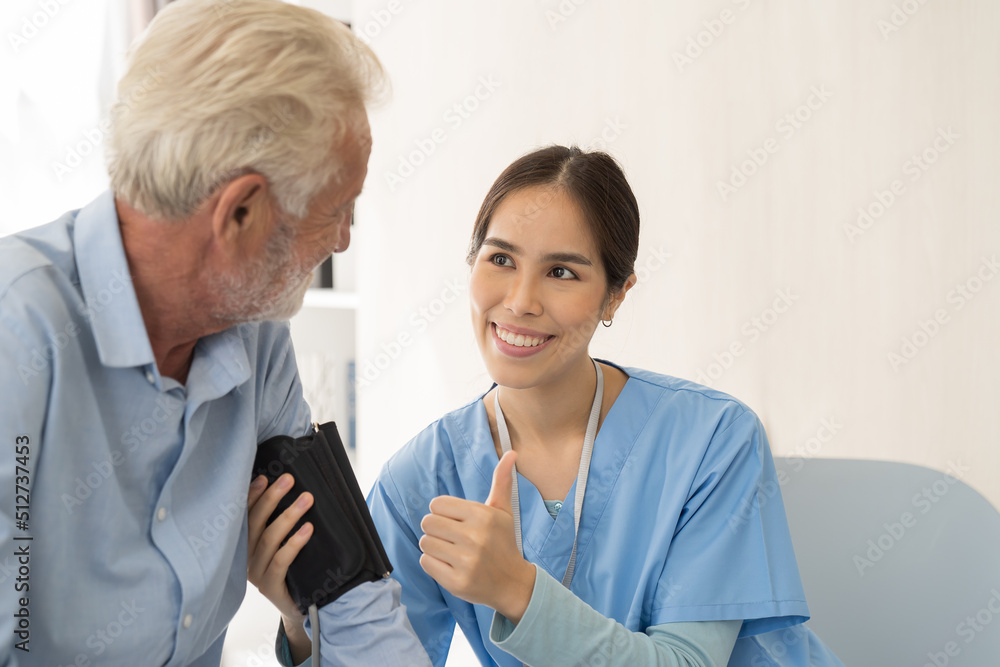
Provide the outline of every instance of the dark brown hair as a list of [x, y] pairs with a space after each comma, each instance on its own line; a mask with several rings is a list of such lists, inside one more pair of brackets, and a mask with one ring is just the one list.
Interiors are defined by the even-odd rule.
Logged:
[[502, 201], [510, 194], [533, 186], [553, 186], [562, 189], [581, 210], [600, 254], [602, 264], [606, 274], [609, 294], [620, 290], [633, 270], [638, 251], [639, 213], [635, 197], [619, 164], [608, 154], [600, 151], [586, 152], [577, 147], [552, 145], [524, 155], [507, 167], [494, 183], [485, 198], [476, 220], [467, 260], [472, 265], [486, 237], [491, 218]]

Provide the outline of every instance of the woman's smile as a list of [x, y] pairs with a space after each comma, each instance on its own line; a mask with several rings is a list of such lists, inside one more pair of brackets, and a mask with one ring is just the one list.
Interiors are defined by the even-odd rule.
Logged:
[[491, 326], [494, 342], [498, 350], [503, 354], [514, 357], [526, 357], [537, 353], [547, 347], [549, 342], [556, 337], [509, 326], [505, 327], [494, 322]]

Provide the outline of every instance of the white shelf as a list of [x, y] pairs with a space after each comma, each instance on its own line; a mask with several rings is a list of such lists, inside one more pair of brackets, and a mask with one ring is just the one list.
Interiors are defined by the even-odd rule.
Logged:
[[333, 289], [325, 288], [311, 288], [307, 290], [303, 303], [304, 307], [315, 308], [356, 310], [360, 302], [360, 295], [354, 292], [344, 292]]

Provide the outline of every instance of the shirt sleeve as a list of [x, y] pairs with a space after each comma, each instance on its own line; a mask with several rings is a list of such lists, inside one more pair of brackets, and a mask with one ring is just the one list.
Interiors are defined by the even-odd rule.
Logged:
[[23, 635], [18, 635], [19, 614], [23, 608], [25, 614], [30, 613], [30, 605], [22, 605], [22, 600], [29, 601], [30, 595], [27, 589], [20, 590], [15, 575], [18, 570], [17, 546], [30, 542], [20, 542], [14, 538], [32, 535], [28, 497], [30, 493], [45, 423], [51, 374], [50, 360], [45, 357], [45, 344], [41, 340], [34, 346], [23, 336], [14, 335], [18, 324], [8, 321], [0, 311], [0, 397], [0, 437], [3, 441], [4, 458], [0, 463], [0, 562], [9, 572], [0, 589], [0, 666], [14, 667], [18, 664], [19, 642], [29, 640], [23, 645], [30, 650], [32, 638], [25, 629]]
[[226, 635], [225, 630], [209, 648], [206, 652], [191, 662], [187, 663], [187, 667], [214, 667], [221, 664], [222, 656]]
[[736, 643], [731, 660], [733, 665], [746, 665], [766, 667], [800, 667], [804, 665], [811, 667], [845, 667], [831, 649], [825, 645], [809, 627], [803, 624], [795, 626], [784, 628], [742, 639]]
[[781, 495], [780, 487], [764, 428], [753, 412], [743, 407], [740, 413], [717, 426], [695, 476], [667, 552], [649, 622], [651, 626], [672, 622], [744, 619], [740, 637], [749, 636], [802, 623], [809, 617]]
[[537, 667], [592, 664], [630, 664], [663, 667], [714, 667], [727, 665], [742, 624], [740, 620], [666, 624], [650, 628], [644, 633], [631, 631], [593, 609], [536, 565], [536, 580], [531, 599], [520, 623], [516, 626], [500, 614], [495, 612], [489, 637], [497, 646], [523, 662]]
[[[429, 667], [430, 662], [408, 620], [405, 609], [400, 603], [400, 584], [392, 579], [384, 579], [376, 582], [369, 582], [353, 588], [336, 600], [319, 609], [320, 654], [322, 667], [353, 667], [360, 665], [375, 667]], [[311, 639], [313, 630], [308, 619], [304, 626]]]
[[393, 568], [392, 577], [402, 585], [402, 599], [413, 627], [432, 663], [437, 667], [445, 665], [455, 627], [455, 619], [442, 594], [439, 586], [419, 565], [421, 553], [418, 543], [419, 535], [415, 533], [406, 514], [422, 517], [426, 512], [426, 505], [436, 493], [430, 489], [410, 488], [405, 497], [401, 496], [386, 467], [369, 495], [368, 502], [373, 520]]
[[262, 384], [257, 390], [262, 398], [260, 419], [258, 423], [257, 443], [262, 442], [273, 436], [282, 435], [298, 437], [310, 432], [311, 416], [309, 407], [304, 398], [288, 323], [266, 322], [261, 324], [259, 354], [267, 356], [260, 367], [264, 371], [257, 376]]

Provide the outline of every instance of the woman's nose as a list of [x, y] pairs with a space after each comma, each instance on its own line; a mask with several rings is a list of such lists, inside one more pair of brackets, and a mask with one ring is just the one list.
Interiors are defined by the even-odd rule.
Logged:
[[511, 283], [503, 305], [515, 316], [530, 315], [539, 315], [542, 311], [537, 282], [529, 277], [523, 276], [514, 279]]

